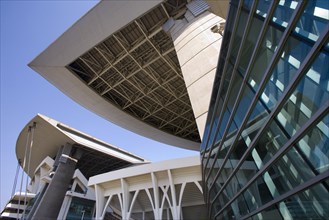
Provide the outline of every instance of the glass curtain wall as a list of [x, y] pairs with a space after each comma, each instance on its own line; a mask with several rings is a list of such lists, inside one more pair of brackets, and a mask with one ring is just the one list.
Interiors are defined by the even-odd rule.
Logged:
[[93, 219], [94, 209], [95, 205], [95, 201], [77, 197], [72, 197], [72, 200], [69, 208], [68, 213], [66, 217], [67, 220], [83, 220], [81, 219], [89, 220]]
[[255, 0], [232, 0], [224, 34], [205, 132], [201, 146], [201, 153], [205, 200], [208, 203], [209, 219], [329, 219], [329, 39], [329, 3], [325, 0], [300, 1], [294, 0], [275, 0], [271, 1]]

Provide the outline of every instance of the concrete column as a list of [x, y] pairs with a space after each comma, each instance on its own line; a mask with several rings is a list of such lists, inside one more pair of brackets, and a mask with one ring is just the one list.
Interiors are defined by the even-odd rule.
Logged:
[[[128, 219], [129, 211], [129, 206], [130, 196], [128, 188], [128, 185], [126, 181], [122, 178], [121, 179], [122, 202], [121, 211], [122, 215], [122, 219]], [[119, 196], [121, 197], [120, 193]]]
[[208, 111], [213, 84], [222, 40], [222, 36], [218, 33], [214, 33], [211, 29], [226, 21], [225, 20], [207, 11], [206, 11], [195, 17], [188, 9], [184, 19], [178, 20], [169, 19], [163, 28], [171, 34], [177, 54], [193, 110], [200, 136], [202, 139]]
[[[157, 219], [162, 220], [162, 213], [160, 209], [160, 198], [159, 189], [158, 180], [154, 172], [151, 172], [151, 176], [153, 189], [154, 201], [154, 207], [153, 211], [154, 215], [154, 219]], [[150, 197], [150, 201], [152, 201], [151, 199]]]
[[179, 209], [178, 205], [177, 207], [176, 192], [175, 185], [172, 175], [171, 170], [167, 170], [168, 175], [169, 185], [171, 193], [171, 195], [172, 209], [171, 207], [173, 219], [180, 219], [178, 208]]
[[98, 219], [103, 219], [103, 213], [105, 208], [106, 211], [105, 203], [104, 192], [104, 188], [98, 185], [95, 185], [95, 189], [96, 203], [96, 211], [95, 209], [96, 214], [95, 218]]
[[57, 153], [57, 155], [56, 155], [53, 167], [53, 171], [56, 171], [57, 167], [59, 163], [60, 158], [63, 151], [64, 146], [61, 146]]
[[71, 202], [72, 202], [72, 196], [65, 196], [64, 200], [62, 204], [63, 205], [61, 206], [66, 208], [61, 208], [59, 213], [57, 219], [65, 219], [66, 215], [67, 216]]
[[56, 219], [59, 213], [71, 180], [73, 176], [78, 159], [80, 159], [82, 152], [76, 149], [69, 144], [66, 144], [63, 149], [59, 161], [56, 171], [54, 175], [35, 212], [32, 219]]

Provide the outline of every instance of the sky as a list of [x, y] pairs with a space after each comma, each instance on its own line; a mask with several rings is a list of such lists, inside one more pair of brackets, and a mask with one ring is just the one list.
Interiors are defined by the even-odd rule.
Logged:
[[62, 93], [55, 87], [27, 66], [33, 59], [45, 49], [80, 18], [99, 2], [98, 1], [68, 0], [57, 1], [53, 0], [37, 0], [33, 1], [23, 0], [0, 0], [1, 6], [1, 57], [1, 80], [1, 110], [1, 118], [0, 175], [1, 188], [0, 186], [1, 211], [11, 197], [17, 164], [15, 150], [17, 138], [24, 126], [35, 116], [40, 113], [106, 142], [131, 152], [153, 162], [189, 156], [196, 156], [198, 152], [185, 150], [159, 143], [130, 132], [115, 125], [79, 105]]

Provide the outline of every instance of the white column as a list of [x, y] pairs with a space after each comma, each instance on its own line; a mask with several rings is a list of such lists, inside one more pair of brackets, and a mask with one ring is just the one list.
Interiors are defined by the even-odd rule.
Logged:
[[162, 220], [162, 214], [160, 210], [159, 199], [160, 201], [159, 193], [158, 182], [156, 177], [154, 173], [152, 172], [151, 171], [152, 184], [153, 188], [154, 200], [154, 218], [157, 219]]
[[39, 181], [38, 188], [36, 188], [36, 192], [41, 192], [44, 187], [46, 183], [43, 181], [41, 181], [42, 178], [48, 176], [48, 175], [50, 171], [50, 170], [48, 167], [47, 169], [42, 166], [40, 168], [40, 175], [38, 181]]
[[63, 203], [59, 214], [57, 218], [58, 220], [65, 219], [66, 215], [67, 216], [69, 209], [72, 199], [72, 196], [70, 196], [66, 195], [63, 201]]
[[180, 219], [182, 220], [183, 219], [182, 208], [182, 200], [184, 192], [186, 186], [186, 182], [184, 182], [181, 187], [180, 192], [178, 204], [178, 214], [181, 218]]
[[121, 209], [122, 215], [122, 219], [126, 220], [127, 218], [128, 220], [129, 210], [129, 193], [128, 186], [127, 182], [123, 179], [121, 179], [121, 185], [122, 203]]
[[164, 26], [164, 29], [169, 31], [172, 37], [177, 55], [179, 61], [186, 86], [193, 110], [200, 136], [202, 138], [208, 111], [209, 104], [218, 60], [222, 37], [220, 34], [212, 32], [211, 28], [225, 20], [207, 11], [204, 12], [196, 17], [188, 10], [185, 15], [185, 19], [173, 21], [171, 18]]
[[169, 183], [171, 192], [172, 206], [172, 213], [173, 219], [180, 219], [179, 211], [178, 208], [176, 198], [176, 193], [175, 186], [171, 172], [171, 170], [168, 170]]
[[105, 205], [104, 190], [101, 186], [97, 185], [95, 185], [95, 189], [96, 203], [96, 213], [95, 218], [98, 219], [102, 219], [102, 215], [104, 208]]

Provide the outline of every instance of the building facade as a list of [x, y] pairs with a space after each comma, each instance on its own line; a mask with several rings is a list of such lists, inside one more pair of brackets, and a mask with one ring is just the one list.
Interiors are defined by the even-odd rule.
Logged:
[[[83, 106], [117, 125], [158, 141], [178, 147], [198, 151], [203, 132], [222, 39], [228, 1], [180, 0], [143, 0], [139, 1], [101, 1], [30, 63], [29, 66], [67, 95]], [[29, 168], [22, 164], [24, 170], [32, 180], [39, 178], [41, 182], [36, 191], [36, 202], [28, 213], [23, 213], [28, 219], [49, 218], [98, 218], [171, 219], [185, 218], [192, 219], [203, 219], [207, 216], [201, 183], [200, 162], [199, 158], [193, 158], [193, 166], [188, 163], [182, 166], [184, 159], [176, 159], [169, 167], [164, 163], [143, 165], [136, 170], [145, 172], [140, 175], [124, 176], [130, 169], [122, 169], [132, 165], [138, 165], [146, 161], [106, 145], [102, 149], [88, 137], [86, 139], [65, 126], [54, 123], [49, 128], [69, 136], [62, 138], [55, 137], [50, 141], [39, 135], [39, 142], [34, 141], [33, 151], [27, 163]], [[83, 201], [79, 198], [71, 198], [67, 189], [72, 180], [73, 173], [78, 167], [85, 178], [103, 173], [107, 177], [112, 176], [112, 170], [121, 169], [121, 174], [118, 178], [122, 183], [115, 193], [111, 195], [113, 199], [102, 197], [99, 188], [113, 183], [108, 178], [101, 180], [92, 186], [96, 188], [96, 209], [93, 209], [94, 199]], [[48, 156], [55, 159], [55, 166], [43, 173], [42, 178], [34, 173], [40, 162]], [[17, 146], [17, 158], [27, 160], [24, 154], [24, 138], [19, 138]], [[110, 150], [114, 157], [119, 156], [120, 165], [113, 161], [105, 162], [108, 155], [98, 151]], [[135, 186], [131, 181], [145, 177], [144, 183], [138, 191], [134, 191]], [[99, 208], [105, 199], [110, 202], [101, 210]], [[75, 141], [82, 141], [90, 147], [86, 149]], [[41, 125], [38, 121], [36, 131], [41, 131]], [[150, 200], [147, 191], [154, 196]], [[154, 187], [152, 189], [144, 188], [145, 185]], [[21, 132], [27, 134], [27, 127]], [[106, 169], [115, 164], [114, 169]], [[46, 178], [54, 172], [54, 176]], [[154, 203], [152, 208], [149, 202]]]
[[[112, 217], [127, 218], [183, 218], [183, 205], [179, 207], [186, 186], [193, 187], [195, 192], [203, 193], [209, 219], [329, 219], [329, 205], [329, 34], [329, 3], [325, 0], [300, 1], [290, 0], [230, 0], [227, 17], [223, 11], [227, 6], [226, 1], [176, 0], [145, 1], [102, 1], [83, 17], [28, 65], [78, 103], [108, 120], [131, 131], [170, 145], [198, 151], [200, 144], [202, 179], [195, 175], [192, 182], [186, 181], [188, 172], [177, 172], [178, 183], [172, 175], [177, 168], [165, 169], [164, 164], [157, 170], [152, 170], [158, 164], [147, 164], [136, 168], [140, 175], [126, 175], [124, 171], [98, 170], [87, 177], [103, 174], [92, 178], [94, 182], [88, 183], [96, 189], [96, 211], [92, 217], [105, 218], [109, 207], [117, 213]], [[138, 197], [148, 202], [148, 209], [142, 209]], [[24, 169], [31, 177], [35, 169]], [[138, 170], [143, 166], [151, 168], [146, 172]], [[163, 185], [157, 182], [159, 176], [163, 177]], [[25, 157], [22, 150], [18, 154], [18, 158]], [[156, 206], [160, 199], [166, 205]], [[150, 187], [143, 187], [144, 179]], [[91, 160], [85, 159], [86, 167]], [[181, 193], [174, 196], [174, 190]], [[110, 185], [118, 191], [112, 191]], [[111, 174], [118, 174], [115, 179]], [[32, 164], [34, 168], [39, 164]]]
[[206, 126], [201, 147], [205, 199], [208, 205], [208, 219], [329, 219], [329, 47], [328, 43], [329, 31], [329, 5], [327, 1], [266, 1], [232, 0], [230, 4], [217, 70]]
[[[158, 220], [165, 219], [206, 219], [207, 211], [203, 197], [202, 180], [200, 165], [200, 159], [198, 155], [190, 157], [151, 163], [138, 156], [128, 152], [90, 136], [48, 117], [38, 114], [22, 130], [18, 138], [16, 148], [16, 155], [22, 170], [22, 174], [16, 173], [16, 181], [20, 187], [9, 201], [0, 215], [0, 219], [65, 219], [69, 220], [82, 219], [105, 219], [109, 220], [126, 219], [154, 219]], [[13, 190], [17, 188], [15, 183]], [[26, 185], [22, 183], [26, 180]]]
[[[19, 168], [16, 174], [16, 178], [13, 190], [18, 189], [16, 193], [13, 193], [12, 197], [1, 213], [0, 219], [93, 219], [95, 212], [95, 205], [96, 201], [95, 190], [88, 186], [89, 177], [107, 172], [126, 168], [132, 166], [138, 166], [150, 163], [145, 159], [97, 139], [81, 132], [46, 116], [38, 114], [23, 128], [18, 138], [16, 146], [16, 154], [18, 165], [22, 170], [19, 176]], [[112, 219], [118, 219], [119, 217], [114, 216], [113, 211], [109, 208], [106, 217]]]

